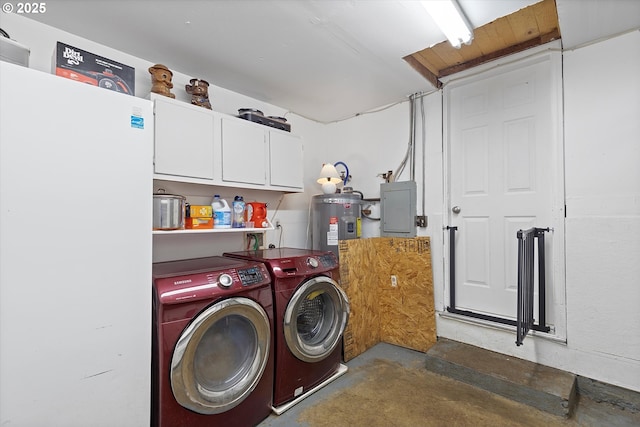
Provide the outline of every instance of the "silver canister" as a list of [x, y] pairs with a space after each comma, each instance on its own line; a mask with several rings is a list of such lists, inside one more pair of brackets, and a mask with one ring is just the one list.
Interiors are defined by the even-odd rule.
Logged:
[[186, 198], [182, 196], [162, 193], [153, 193], [153, 230], [173, 230], [184, 229], [186, 204]]

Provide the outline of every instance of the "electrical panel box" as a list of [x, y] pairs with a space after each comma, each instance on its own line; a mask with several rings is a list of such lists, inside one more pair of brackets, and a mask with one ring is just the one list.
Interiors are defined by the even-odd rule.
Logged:
[[405, 182], [400, 182], [384, 183], [380, 185], [381, 213], [381, 236], [386, 237], [416, 237], [416, 184], [413, 180]]

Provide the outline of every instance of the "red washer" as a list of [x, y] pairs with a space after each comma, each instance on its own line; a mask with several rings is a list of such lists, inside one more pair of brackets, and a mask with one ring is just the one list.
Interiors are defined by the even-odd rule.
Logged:
[[342, 364], [342, 336], [349, 317], [349, 304], [346, 296], [337, 283], [339, 275], [338, 262], [333, 252], [290, 248], [277, 248], [264, 250], [224, 253], [225, 256], [261, 262], [265, 263], [271, 275], [274, 298], [275, 320], [275, 351], [274, 410], [279, 413], [278, 408], [303, 396], [309, 391], [346, 368]]
[[253, 427], [270, 415], [272, 406], [274, 367], [273, 324], [273, 304], [270, 276], [264, 264], [219, 257], [209, 257], [153, 264], [153, 342], [152, 365], [152, 426], [167, 427], [235, 426], [240, 427]]

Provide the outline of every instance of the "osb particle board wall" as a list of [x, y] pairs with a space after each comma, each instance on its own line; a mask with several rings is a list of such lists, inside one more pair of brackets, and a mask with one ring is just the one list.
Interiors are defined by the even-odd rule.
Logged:
[[[344, 240], [339, 244], [341, 285], [349, 298], [351, 311], [349, 322], [344, 335], [344, 357], [346, 362], [362, 353], [379, 342], [385, 342], [425, 352], [436, 342], [436, 335], [430, 243], [429, 237], [415, 238], [379, 238]], [[392, 286], [391, 275], [397, 276], [397, 286]]]

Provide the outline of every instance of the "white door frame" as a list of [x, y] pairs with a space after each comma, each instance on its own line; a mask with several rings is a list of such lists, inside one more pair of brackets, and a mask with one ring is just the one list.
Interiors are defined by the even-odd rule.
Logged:
[[[566, 325], [567, 321], [565, 283], [565, 204], [564, 181], [564, 139], [563, 118], [562, 57], [560, 40], [550, 43], [479, 66], [441, 79], [445, 85], [473, 80], [480, 74], [488, 73], [498, 68], [502, 71], [519, 68], [532, 61], [537, 61], [545, 55], [552, 62], [553, 72], [551, 92], [551, 107], [552, 127], [551, 132], [555, 137], [556, 144], [553, 152], [548, 153], [547, 161], [553, 178], [552, 232], [548, 239], [553, 242], [551, 251], [546, 254], [547, 269], [552, 269], [552, 283], [547, 283], [547, 293], [552, 299], [553, 303], [547, 306], [547, 313], [553, 313], [554, 322], [550, 333], [537, 333], [533, 330], [532, 334], [566, 342]], [[445, 93], [443, 97], [443, 176], [444, 188], [443, 223], [450, 226], [451, 200], [451, 181], [449, 164], [451, 160], [450, 145], [449, 116], [449, 100]], [[445, 310], [449, 303], [450, 270], [449, 249], [449, 234], [446, 228], [443, 232], [444, 275], [444, 294]], [[497, 325], [465, 316], [463, 321], [496, 328]], [[456, 318], [457, 316], [446, 316]]]

